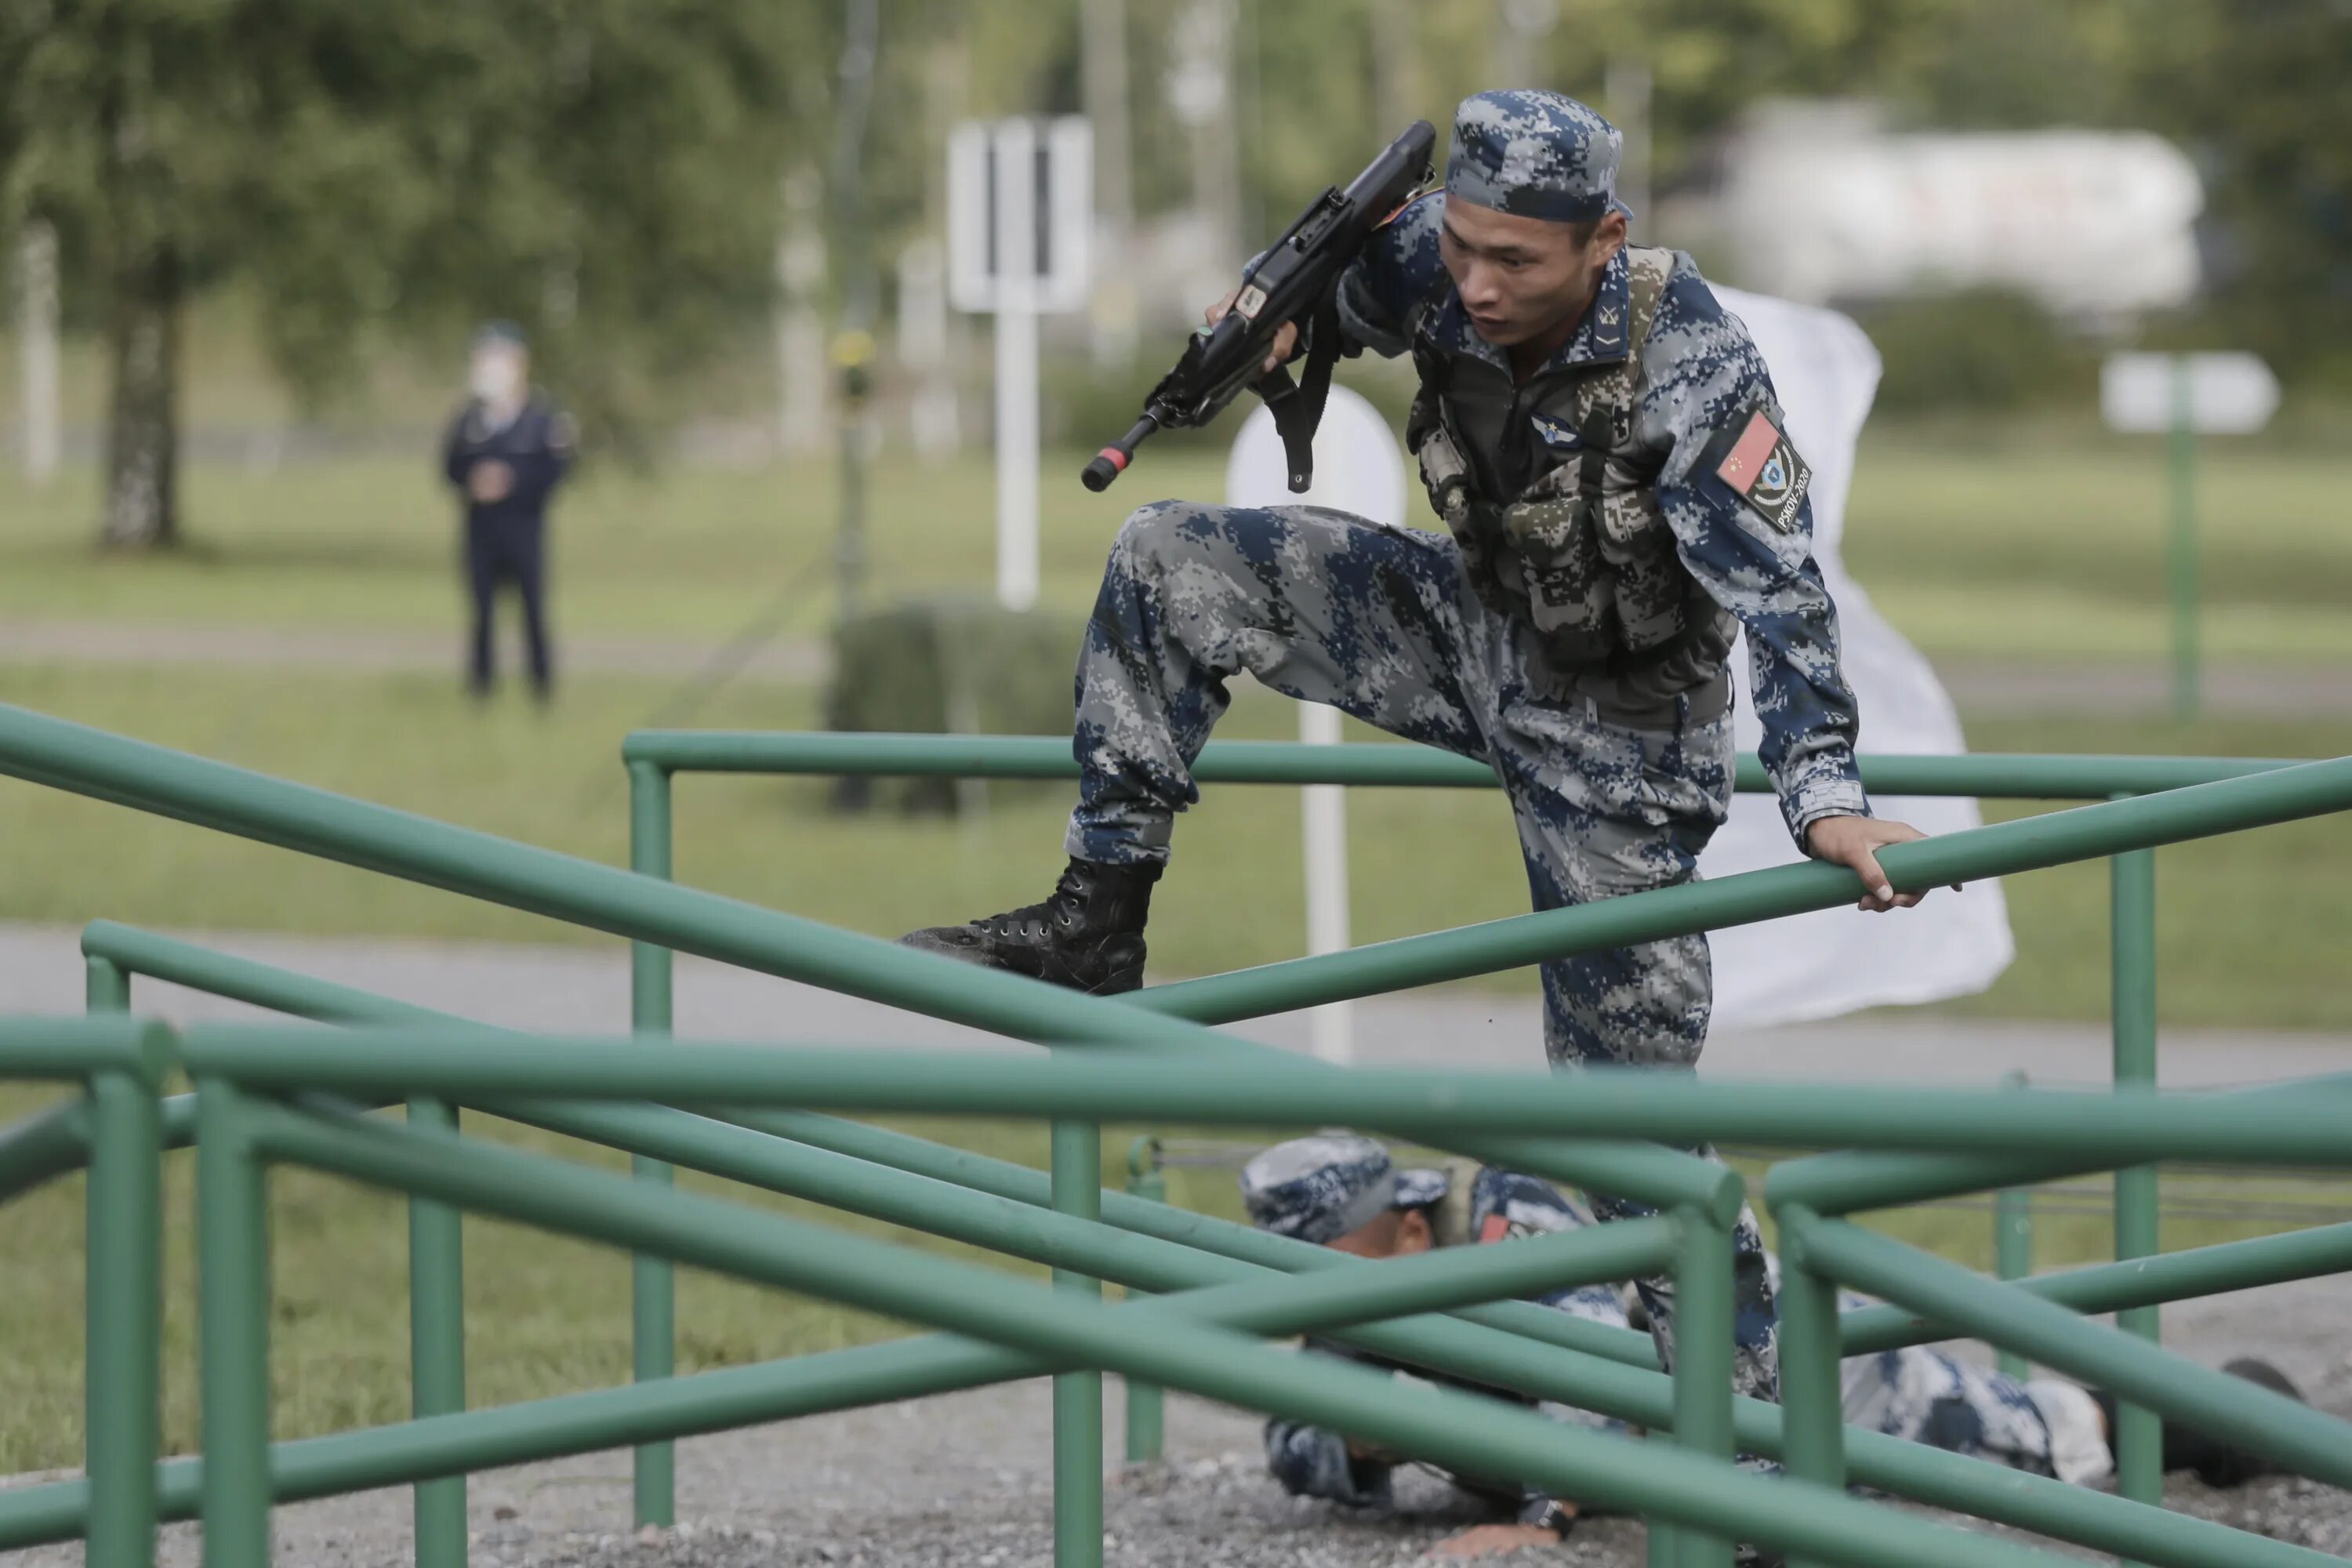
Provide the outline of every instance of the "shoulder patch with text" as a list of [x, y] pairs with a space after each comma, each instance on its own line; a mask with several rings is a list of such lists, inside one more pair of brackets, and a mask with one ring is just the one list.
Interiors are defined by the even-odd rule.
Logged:
[[1778, 531], [1794, 532], [1811, 472], [1780, 427], [1760, 409], [1751, 412], [1729, 441], [1715, 463], [1714, 474]]

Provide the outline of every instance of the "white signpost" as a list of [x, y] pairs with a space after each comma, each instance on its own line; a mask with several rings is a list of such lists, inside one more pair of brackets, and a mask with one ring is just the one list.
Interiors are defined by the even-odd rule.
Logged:
[[2248, 353], [2129, 353], [2111, 354], [2101, 368], [2101, 408], [2106, 425], [2122, 433], [2168, 434], [2170, 479], [2169, 563], [2172, 605], [2173, 703], [2176, 717], [2187, 721], [2197, 717], [2201, 700], [2198, 526], [2196, 511], [2195, 447], [2198, 434], [2250, 434], [2264, 426], [2277, 408], [2281, 389], [2265, 362]]
[[961, 310], [995, 315], [995, 438], [997, 478], [998, 601], [1007, 609], [1026, 610], [1036, 602], [1039, 578], [1038, 513], [1039, 439], [1037, 315], [1082, 309], [1087, 304], [1089, 237], [1092, 224], [1092, 132], [1082, 116], [1045, 121], [1024, 119], [961, 122], [949, 136], [948, 195], [949, 299]]
[[[1407, 494], [1405, 469], [1396, 439], [1384, 418], [1363, 398], [1344, 387], [1333, 386], [1314, 440], [1314, 483], [1303, 495], [1289, 491], [1287, 457], [1268, 409], [1258, 407], [1246, 421], [1229, 457], [1225, 500], [1236, 506], [1314, 505], [1393, 525], [1404, 521]], [[1311, 955], [1340, 951], [1350, 945], [1344, 788], [1312, 784], [1302, 789], [1307, 951]], [[1345, 1001], [1318, 1005], [1310, 1019], [1310, 1039], [1316, 1056], [1342, 1065], [1353, 1061], [1352, 1006]], [[1309, 743], [1333, 744], [1341, 741], [1340, 712], [1324, 704], [1300, 705], [1300, 739]]]

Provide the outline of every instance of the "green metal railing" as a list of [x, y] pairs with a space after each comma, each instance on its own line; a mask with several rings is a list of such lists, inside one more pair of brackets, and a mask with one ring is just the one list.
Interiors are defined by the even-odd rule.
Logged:
[[[1701, 930], [1676, 919], [1681, 910], [1652, 894], [1660, 927], [1620, 926], [1622, 901], [1500, 921], [1146, 990], [1131, 1004], [1213, 1024], [1514, 968], [1549, 957]], [[678, 773], [1075, 779], [1078, 766], [1066, 739], [868, 733], [648, 731], [629, 735], [622, 751], [631, 782], [633, 866], [667, 877], [673, 849], [672, 777]], [[1963, 756], [1871, 756], [1861, 759], [1864, 783], [1876, 795], [2028, 799], [2120, 800], [2251, 776], [2293, 765], [2282, 760], [1973, 754]], [[1488, 765], [1412, 744], [1306, 747], [1286, 742], [1213, 742], [1192, 768], [1198, 782], [1402, 787], [1496, 787]], [[2112, 853], [2113, 1077], [2117, 1085], [2155, 1083], [2155, 867], [2150, 848], [2126, 848]], [[1779, 872], [1777, 884], [1749, 883], [1750, 901], [1737, 907], [1706, 895], [1709, 929], [1842, 903], [1844, 873], [1818, 866], [1810, 883]], [[2117, 1259], [2146, 1258], [2160, 1251], [2158, 1174], [2152, 1166], [2116, 1173], [2114, 1223]], [[2143, 1410], [2126, 1405], [2118, 1415], [2118, 1489], [2137, 1501], [2158, 1502], [2162, 1488], [2160, 1426]], [[1739, 757], [1735, 787], [1759, 793], [1772, 787], [1756, 757]], [[2160, 1335], [2154, 1306], [2132, 1310], [2124, 1324], [2153, 1343]], [[1613, 939], [1555, 946], [1560, 933], [1622, 930]], [[1992, 876], [2053, 863], [2030, 858], [1970, 874]], [[665, 1343], [637, 1352], [649, 1363], [667, 1354], [666, 1320], [649, 1320]], [[667, 969], [656, 976], [667, 1026]], [[2015, 1264], [2018, 1226], [2001, 1257]], [[1838, 899], [1814, 901], [1830, 884], [1842, 889]], [[1087, 1447], [1084, 1433], [1069, 1433], [1068, 1447]], [[1936, 885], [1919, 877], [1906, 888]]]
[[[1934, 1127], [1911, 1145], [1935, 1153], [1885, 1151], [1885, 1128], [1916, 1119], [1924, 1097], [1820, 1091], [1809, 1106], [1756, 1089], [1739, 1103], [1677, 1097], [1683, 1085], [1575, 1080], [1575, 1105], [1539, 1097], [1544, 1114], [1531, 1121], [1522, 1080], [1410, 1082], [1411, 1075], [1351, 1074], [1279, 1056], [1160, 1013], [1223, 1019], [1363, 984], [1362, 972], [1328, 959], [1144, 993], [1125, 1004], [1055, 992], [697, 892], [9, 710], [0, 710], [0, 771], [628, 935], [638, 943], [635, 1020], [647, 1033], [668, 1022], [667, 952], [676, 948], [827, 985], [1047, 1043], [1121, 1046], [1047, 1061], [972, 1063], [941, 1074], [950, 1110], [997, 1105], [1090, 1130], [1149, 1089], [1150, 1115], [1234, 1121], [1268, 1117], [1266, 1097], [1661, 1205], [1685, 1274], [1685, 1358], [1670, 1384], [1643, 1340], [1509, 1301], [1427, 1297], [1444, 1314], [1360, 1322], [1338, 1331], [1388, 1355], [1675, 1432], [1691, 1452], [1636, 1506], [1657, 1516], [1653, 1562], [1719, 1563], [1727, 1531], [1842, 1562], [1866, 1549], [1832, 1510], [1833, 1526], [1686, 1505], [1682, 1464], [1782, 1448], [1780, 1412], [1728, 1397], [1728, 1251], [1720, 1233], [1738, 1200], [1737, 1178], [1629, 1137], [1791, 1139], [1849, 1147], [1775, 1171], [1770, 1199], [1805, 1234], [1807, 1269], [1822, 1280], [1887, 1267], [1836, 1216], [1907, 1194], [1980, 1190], [2177, 1155], [2335, 1164], [2325, 1131], [2341, 1084], [2307, 1089], [2301, 1104], [2272, 1091], [2181, 1101], [2168, 1096], [1935, 1096]], [[208, 1056], [193, 1112], [184, 1098], [154, 1115], [165, 1142], [213, 1133], [199, 1152], [210, 1178], [206, 1283], [218, 1272], [230, 1307], [256, 1296], [257, 1245], [232, 1234], [255, 1217], [260, 1170], [271, 1159], [296, 1158], [393, 1181], [432, 1215], [488, 1199], [493, 1186], [427, 1171], [465, 1172], [478, 1151], [431, 1109], [460, 1102], [629, 1150], [653, 1177], [685, 1163], [905, 1224], [919, 1211], [947, 1216], [930, 1228], [1045, 1263], [1074, 1278], [1108, 1278], [1158, 1300], [1112, 1310], [1090, 1287], [1048, 1293], [1066, 1320], [1148, 1321], [1186, 1296], [1349, 1264], [1322, 1252], [1099, 1188], [1098, 1159], [1072, 1160], [1059, 1140], [1060, 1179], [814, 1112], [935, 1103], [857, 1077], [858, 1064], [828, 1052], [759, 1058], [795, 1079], [766, 1084], [793, 1108], [754, 1110], [764, 1089], [739, 1075], [751, 1053], [565, 1045], [453, 1031], [419, 1012], [123, 929], [93, 927], [92, 1002], [116, 1006], [129, 973], [204, 973], [218, 990], [312, 1016], [371, 1023], [407, 1020], [425, 1026], [382, 1037], [197, 1033]], [[467, 1469], [531, 1457], [643, 1444], [655, 1456], [640, 1471], [639, 1506], [667, 1504], [666, 1451], [654, 1447], [684, 1432], [1047, 1371], [1104, 1369], [1214, 1393], [1177, 1363], [1107, 1352], [1069, 1362], [943, 1341], [904, 1342], [688, 1378], [648, 1376], [630, 1388], [462, 1413], [462, 1362], [434, 1364], [428, 1342], [415, 1345], [420, 1419], [372, 1432], [268, 1444], [266, 1393], [206, 1401], [206, 1458], [150, 1468], [157, 1504], [167, 1516], [224, 1510], [223, 1552], [254, 1539], [250, 1515], [272, 1500], [461, 1476]], [[1888, 851], [1883, 864], [1900, 888], [2081, 859], [2352, 805], [2352, 765], [1965, 758], [1967, 793], [2172, 792], [1958, 835]], [[2118, 1388], [2168, 1412], [2193, 1406], [2204, 1418], [2216, 1390], [2189, 1379], [2189, 1406], [2158, 1388], [2182, 1364], [2147, 1345], [2088, 1349], [2047, 1314], [2134, 1305], [2343, 1268], [2346, 1240], [2324, 1230], [1974, 1291], [1925, 1273], [1935, 1291], [1884, 1292], [1899, 1305], [1841, 1326], [1834, 1339], [1978, 1328], [1998, 1320], [1997, 1342], [2065, 1367], [2121, 1365]], [[2211, 1525], [1866, 1434], [1844, 1433], [1843, 1476], [2147, 1562], [2198, 1568], [2320, 1559]], [[1727, 879], [1382, 945], [1387, 979], [1353, 994], [1414, 983], [1401, 973], [1471, 972], [1783, 913], [1854, 896], [1851, 876], [1819, 865]], [[1073, 1563], [1099, 1551], [1099, 1389], [1056, 1406], [1076, 1440], [1057, 1445], [1057, 1554]], [[1405, 777], [1434, 761], [1408, 748], [1345, 748], [1285, 761], [1279, 748], [1215, 747], [1202, 761], [1206, 780], [1233, 754], [1234, 776], [1303, 783], [1363, 766], [1344, 782], [1476, 784], [1477, 778]], [[96, 1432], [91, 1479], [0, 1496], [0, 1547], [98, 1530]], [[79, 1163], [89, 1129], [68, 1110], [0, 1133], [0, 1195]], [[640, 1327], [667, 1307], [666, 1265], [685, 1256], [653, 1216], [709, 1200], [619, 1184], [647, 1205], [640, 1245]], [[635, 801], [639, 864], [666, 874], [669, 771], [632, 738], [631, 775], [659, 774], [659, 799]], [[356, 1089], [362, 1100], [427, 1106], [405, 1129], [305, 1099], [298, 1110], [256, 1095]], [[597, 1090], [575, 1073], [557, 1090], [530, 1073], [593, 1065], [614, 1094], [709, 1104], [714, 1119], [650, 1105], [583, 1105]], [[205, 1353], [250, 1372], [267, 1346], [228, 1310]], [[1881, 793], [1927, 793], [1931, 759], [1879, 759], [1865, 765]], [[2333, 1476], [2342, 1434], [2289, 1426], [2293, 1463]], [[1817, 1409], [1791, 1399], [1790, 1435], [1811, 1473], [1829, 1475]], [[572, 1173], [548, 1176], [536, 1222], [573, 1229], [571, 1205], [587, 1200]], [[1042, 767], [1032, 741], [971, 770]], [[1369, 1286], [1343, 1280], [1323, 1299], [1339, 1320]], [[418, 1258], [455, 1240], [411, 1224]], [[540, 1059], [519, 1078], [482, 1078], [488, 1063]], [[771, 1279], [778, 1259], [738, 1258], [745, 1277]], [[420, 1490], [420, 1552], [431, 1500], [463, 1492]], [[1946, 1561], [1943, 1545], [1899, 1549], [1921, 1561]], [[1609, 1500], [1580, 1469], [1576, 1494]], [[299, 1063], [250, 1055], [290, 1046]], [[422, 1316], [455, 1317], [452, 1296]]]
[[[1351, 1367], [1307, 1364], [1231, 1336], [1332, 1329], [1374, 1350], [1432, 1361], [1391, 1319], [1482, 1299], [1639, 1273], [1689, 1252], [1674, 1216], [1392, 1264], [1365, 1265], [1321, 1253], [1307, 1279], [1278, 1284], [1250, 1268], [1221, 1284], [1147, 1272], [1167, 1298], [1116, 1310], [961, 1265], [430, 1130], [383, 1124], [318, 1101], [315, 1090], [541, 1108], [593, 1128], [597, 1101], [669, 1100], [935, 1111], [1014, 1107], [1099, 1119], [1155, 1114], [1185, 1085], [1184, 1115], [1211, 1122], [1351, 1121], [1442, 1145], [1495, 1125], [1582, 1131], [1626, 1118], [1675, 1141], [1790, 1135], [1968, 1151], [1987, 1143], [2125, 1160], [2179, 1146], [2204, 1153], [2305, 1158], [2340, 1121], [2341, 1100], [2290, 1115], [2276, 1096], [1939, 1094], [1902, 1129], [1886, 1115], [1894, 1094], [1825, 1087], [1708, 1086], [1636, 1077], [1332, 1072], [1240, 1061], [1185, 1066], [1119, 1055], [1007, 1063], [973, 1058], [685, 1045], [665, 1052], [426, 1025], [330, 1032], [226, 1025], [188, 1031], [181, 1056], [197, 1081], [204, 1270], [205, 1448], [201, 1488], [162, 1488], [174, 1506], [194, 1489], [217, 1563], [265, 1562], [271, 1500], [594, 1446], [616, 1434], [678, 1430], [1047, 1371], [1072, 1359], [1382, 1439], [1477, 1473], [1514, 1475], [1592, 1501], [1690, 1521], [1680, 1562], [1735, 1534], [1830, 1562], [2002, 1564], [2058, 1560], [1898, 1518], [1827, 1488], [1769, 1482], [1698, 1452], [1641, 1450], [1465, 1395], [1406, 1392]], [[271, 1447], [268, 1440], [264, 1172], [284, 1161], [903, 1316], [1006, 1348], [924, 1339], [801, 1361], [833, 1363], [750, 1409], [737, 1372]], [[1834, 1270], [1916, 1309], [2120, 1389], [2326, 1480], [2352, 1479], [2352, 1427], [1914, 1252], [1776, 1200], [1809, 1276]], [[1746, 1403], [1726, 1436], [1787, 1456], [1800, 1475], [1834, 1481], [1837, 1440], [1853, 1439], [1854, 1477], [1880, 1481], [1895, 1454], [1947, 1479], [1914, 1492], [2015, 1515], [2018, 1497], [2054, 1492], [2084, 1514], [2149, 1514], [2137, 1505], [1864, 1434], [1829, 1433], [1809, 1450], [1807, 1386], [1837, 1386], [1793, 1340], [1821, 1337], [1800, 1283], [1790, 1335], [1786, 1445], [1769, 1440], [1777, 1412]], [[2320, 1554], [2157, 1513], [2162, 1529], [2072, 1529], [2071, 1534], [2161, 1563], [2316, 1563]], [[1611, 1398], [1565, 1356], [1504, 1337], [1496, 1352], [1452, 1355], [1450, 1369], [1658, 1424], [1659, 1400]], [[61, 1069], [65, 1050], [93, 1043], [89, 1025], [0, 1027], [0, 1076]], [[0, 1497], [0, 1542], [23, 1543], [23, 1515], [71, 1486]], [[162, 1031], [124, 1023], [98, 1047], [137, 1043], [152, 1101]], [[614, 1424], [616, 1398], [659, 1391], [670, 1423]], [[636, 1104], [605, 1104], [608, 1131], [646, 1117], [699, 1120]], [[1129, 1270], [1135, 1239], [1091, 1225], [1110, 1265]], [[1728, 1390], [1727, 1371], [1692, 1362], [1683, 1379]], [[2342, 1266], [2340, 1249], [2301, 1260]], [[1868, 1172], [1846, 1196], [1870, 1196]]]

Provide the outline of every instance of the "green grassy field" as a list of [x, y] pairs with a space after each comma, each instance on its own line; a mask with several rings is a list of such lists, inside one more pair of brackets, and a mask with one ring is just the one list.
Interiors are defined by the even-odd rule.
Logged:
[[[2158, 450], [2110, 439], [1958, 448], [1897, 428], [1864, 440], [1850, 510], [1846, 555], [1857, 576], [1896, 625], [1933, 655], [2153, 659], [2165, 647], [2164, 490]], [[93, 479], [79, 473], [37, 495], [0, 477], [0, 614], [21, 619], [114, 617], [152, 622], [442, 627], [456, 607], [452, 510], [426, 452], [412, 459], [361, 458], [257, 470], [220, 464], [191, 465], [185, 479], [190, 548], [175, 556], [126, 562], [92, 555]], [[661, 468], [648, 475], [593, 468], [562, 501], [554, 561], [562, 626], [572, 631], [664, 632], [719, 641], [791, 583], [831, 561], [836, 474], [828, 462], [770, 469]], [[2215, 444], [2202, 468], [2207, 648], [2215, 657], [2269, 663], [2352, 662], [2352, 546], [2339, 522], [2352, 464], [2339, 447], [2245, 450]], [[876, 594], [919, 593], [992, 582], [992, 489], [978, 457], [928, 468], [894, 453], [874, 469], [869, 534]], [[1222, 489], [1223, 456], [1196, 447], [1157, 449], [1111, 495], [1091, 496], [1075, 482], [1078, 454], [1049, 455], [1041, 520], [1045, 601], [1072, 608], [1089, 604], [1105, 547], [1128, 508], [1161, 495], [1214, 496]], [[829, 609], [828, 593], [805, 595], [795, 629], [814, 633]]]

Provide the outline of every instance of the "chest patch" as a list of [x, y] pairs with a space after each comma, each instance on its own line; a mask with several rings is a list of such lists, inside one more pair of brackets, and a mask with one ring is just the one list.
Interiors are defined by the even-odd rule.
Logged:
[[1779, 532], [1793, 532], [1811, 474], [1783, 432], [1760, 410], [1751, 412], [1716, 466], [1716, 475]]
[[1568, 451], [1579, 449], [1582, 444], [1581, 435], [1575, 427], [1549, 415], [1536, 413], [1529, 416], [1534, 429], [1546, 445], [1556, 451]]

